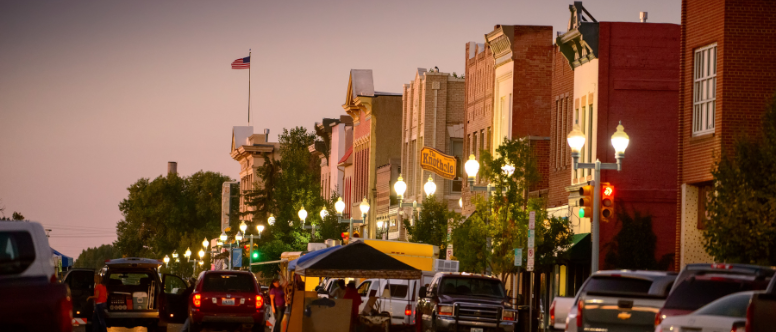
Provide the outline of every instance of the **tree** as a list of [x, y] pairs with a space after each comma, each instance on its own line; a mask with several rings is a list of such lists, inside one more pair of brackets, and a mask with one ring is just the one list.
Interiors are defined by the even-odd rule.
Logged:
[[160, 259], [176, 250], [181, 256], [189, 246], [196, 255], [204, 238], [212, 239], [220, 235], [221, 197], [222, 182], [231, 181], [230, 178], [219, 173], [200, 171], [188, 177], [181, 177], [176, 174], [158, 177], [152, 181], [143, 177], [128, 188], [129, 196], [118, 205], [124, 218], [117, 223], [118, 240], [113, 245], [120, 255], [155, 258]]
[[18, 221], [22, 221], [26, 219], [25, 218], [21, 213], [15, 211], [12, 215], [12, 220]]
[[712, 169], [713, 181], [713, 191], [707, 196], [699, 199], [707, 199], [707, 219], [704, 223], [703, 242], [706, 251], [718, 261], [767, 265], [776, 265], [776, 203], [776, 161], [776, 96], [771, 100], [762, 117], [760, 133], [739, 133], [731, 147], [723, 145], [719, 158]]
[[410, 236], [410, 242], [431, 244], [440, 247], [440, 258], [444, 258], [445, 254], [444, 249], [448, 243], [447, 238], [448, 221], [453, 221], [450, 225], [456, 224], [462, 219], [461, 215], [453, 211], [448, 210], [447, 203], [437, 200], [435, 195], [432, 195], [423, 200], [417, 219], [412, 226], [407, 218], [403, 221], [405, 228]]
[[610, 243], [606, 244], [608, 252], [605, 257], [606, 269], [613, 269], [667, 270], [673, 258], [673, 254], [664, 255], [659, 262], [655, 257], [655, 253], [657, 237], [653, 231], [652, 226], [652, 215], [643, 215], [638, 211], [634, 211], [633, 217], [623, 208], [617, 211], [617, 223], [621, 226], [620, 230]]
[[104, 266], [106, 260], [120, 258], [121, 256], [110, 243], [97, 247], [84, 249], [77, 258], [74, 263], [74, 268], [88, 268], [98, 270]]

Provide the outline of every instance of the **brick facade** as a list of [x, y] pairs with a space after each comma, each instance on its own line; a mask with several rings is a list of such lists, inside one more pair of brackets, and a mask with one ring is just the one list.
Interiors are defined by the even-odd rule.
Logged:
[[[771, 62], [776, 50], [776, 44], [767, 41], [776, 36], [776, 5], [771, 1], [759, 0], [734, 1], [730, 0], [682, 0], [681, 58], [681, 75], [678, 128], [679, 142], [678, 199], [676, 231], [684, 230], [674, 245], [683, 254], [676, 257], [676, 265], [713, 261], [698, 243], [697, 216], [698, 189], [712, 180], [711, 170], [722, 147], [731, 147], [736, 136], [742, 133], [755, 133], [759, 131], [760, 119], [768, 100], [776, 89], [776, 69]], [[693, 135], [693, 106], [695, 55], [697, 50], [716, 43], [716, 75], [714, 129], [702, 135]]]
[[550, 152], [548, 166], [549, 179], [548, 208], [563, 206], [568, 204], [568, 193], [565, 188], [570, 185], [571, 171], [571, 152], [565, 139], [572, 127], [573, 115], [572, 111], [574, 82], [574, 72], [560, 52], [559, 48], [555, 45], [553, 55], [552, 90], [551, 94], [553, 103], [550, 120]]
[[[465, 110], [464, 133], [464, 159], [468, 161], [468, 156], [472, 154], [479, 158], [481, 144], [485, 150], [491, 151], [490, 141], [492, 140], [493, 104], [494, 72], [493, 56], [489, 46], [470, 41], [466, 44], [465, 61], [466, 65], [465, 74]], [[462, 194], [463, 198], [463, 213], [467, 215], [472, 212], [474, 208], [470, 198], [471, 193], [467, 190], [468, 185], [465, 181]], [[480, 139], [485, 135], [485, 140]], [[483, 142], [488, 142], [486, 146]]]

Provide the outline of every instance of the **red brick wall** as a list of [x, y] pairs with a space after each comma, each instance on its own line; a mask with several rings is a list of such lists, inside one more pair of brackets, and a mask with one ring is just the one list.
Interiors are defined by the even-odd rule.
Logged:
[[[488, 128], [492, 126], [493, 108], [494, 72], [494, 62], [492, 53], [488, 45], [483, 43], [485, 50], [477, 54], [471, 59], [469, 57], [470, 47], [475, 47], [474, 43], [466, 43], [465, 61], [466, 65], [465, 74], [465, 110], [464, 133], [464, 159], [468, 160], [468, 156], [473, 153], [480, 154], [471, 146], [470, 135], [484, 130], [486, 137]], [[468, 183], [464, 180], [464, 187], [462, 191], [463, 203], [464, 203], [463, 210], [464, 214], [471, 212], [473, 206], [470, 202], [470, 194], [468, 190]], [[481, 138], [478, 136], [478, 145]]]
[[574, 72], [556, 46], [553, 51], [552, 82], [551, 96], [552, 100], [550, 122], [550, 152], [548, 164], [549, 189], [547, 207], [553, 207], [562, 206], [568, 204], [568, 194], [564, 188], [571, 184], [571, 161], [570, 150], [566, 142], [566, 136], [571, 130], [573, 119], [572, 107], [574, 98], [573, 94]]
[[514, 26], [514, 38], [512, 45], [514, 69], [513, 77], [514, 95], [513, 93], [512, 138], [519, 138], [529, 136], [549, 137], [550, 133], [550, 118], [553, 60], [553, 26]]
[[[603, 171], [601, 175], [602, 181], [611, 183], [616, 187], [615, 198], [618, 209], [625, 209], [631, 216], [635, 211], [652, 216], [653, 230], [657, 236], [656, 258], [660, 259], [665, 254], [675, 253], [677, 189], [675, 181], [677, 174], [678, 115], [675, 108], [678, 102], [679, 55], [680, 45], [680, 26], [673, 24], [601, 22], [599, 26], [599, 51], [598, 114], [596, 138], [598, 142], [596, 157], [603, 162], [615, 162], [614, 151], [609, 140], [620, 120], [631, 139], [622, 164], [622, 171]], [[614, 222], [600, 224], [601, 252], [600, 260], [603, 264], [606, 253], [605, 246], [619, 230], [619, 224]]]
[[539, 182], [530, 187], [528, 191], [532, 192], [538, 190], [547, 189], [549, 186], [549, 168], [550, 146], [550, 139], [533, 139], [529, 141], [533, 151], [537, 159], [537, 164], [539, 172], [540, 178]]

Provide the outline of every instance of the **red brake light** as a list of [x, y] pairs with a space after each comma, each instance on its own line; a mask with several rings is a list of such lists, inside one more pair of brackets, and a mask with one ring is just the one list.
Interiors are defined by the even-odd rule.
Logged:
[[256, 295], [255, 305], [256, 309], [259, 309], [263, 308], [264, 303], [263, 299], [261, 295]]
[[410, 316], [412, 313], [412, 309], [410, 304], [409, 304], [405, 306], [405, 310], [404, 312], [405, 316]]
[[746, 332], [751, 332], [753, 331], [752, 324], [753, 310], [753, 306], [755, 302], [753, 297], [753, 299], [749, 302], [751, 303], [747, 306], [745, 329]]
[[50, 278], [49, 282], [52, 283], [57, 283], [58, 281], [56, 273], [54, 273]]
[[73, 309], [71, 297], [68, 294], [65, 298], [60, 301], [60, 312], [59, 316], [60, 320], [60, 331], [72, 331], [73, 313]]
[[661, 311], [660, 309], [656, 315], [655, 320], [655, 325], [656, 327], [660, 325], [665, 317], [664, 317], [662, 313], [662, 308]]
[[583, 314], [584, 304], [583, 300], [580, 300], [578, 303], [578, 307], [577, 311], [578, 311], [576, 320], [576, 324], [578, 328], [582, 328], [583, 326], [583, 321], [582, 323], [583, 318]]
[[733, 267], [729, 264], [716, 263], [711, 265], [711, 268], [716, 269], [730, 269]]
[[193, 297], [193, 302], [192, 300], [194, 307], [195, 307], [199, 308], [201, 305], [201, 294], [194, 294]]
[[553, 301], [551, 305], [549, 313], [550, 317], [550, 324], [553, 325], [554, 325], [555, 321], [555, 311], [556, 301]]

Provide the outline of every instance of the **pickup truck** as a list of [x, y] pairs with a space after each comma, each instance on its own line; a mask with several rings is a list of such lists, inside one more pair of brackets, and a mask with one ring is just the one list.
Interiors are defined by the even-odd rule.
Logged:
[[751, 301], [747, 309], [746, 320], [746, 332], [759, 332], [772, 331], [776, 325], [776, 316], [773, 315], [776, 313], [776, 277], [773, 277], [767, 289], [763, 292], [757, 292], [753, 294]]
[[27, 222], [0, 221], [0, 251], [0, 319], [3, 331], [53, 331], [68, 332], [72, 331], [72, 304], [68, 286], [58, 282], [52, 259], [52, 252], [43, 228], [39, 223]]
[[554, 331], [564, 331], [566, 326], [566, 319], [568, 315], [569, 311], [574, 304], [574, 297], [562, 297], [558, 296], [553, 299], [552, 305], [551, 303], [549, 314], [550, 316], [549, 330]]
[[616, 332], [620, 331], [651, 332], [655, 330], [655, 322], [656, 314], [663, 305], [671, 287], [677, 277], [675, 273], [652, 271], [622, 270], [596, 272], [586, 280], [578, 293], [573, 306], [569, 312], [566, 328], [566, 332], [601, 331]]
[[420, 287], [418, 295], [416, 325], [416, 331], [461, 331], [480, 332], [489, 331], [510, 332], [514, 331], [518, 316], [517, 311], [510, 304], [502, 283], [498, 278], [479, 274], [448, 272], [440, 272], [435, 275], [427, 287]]

